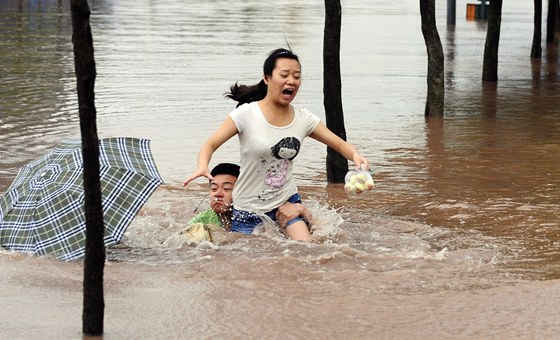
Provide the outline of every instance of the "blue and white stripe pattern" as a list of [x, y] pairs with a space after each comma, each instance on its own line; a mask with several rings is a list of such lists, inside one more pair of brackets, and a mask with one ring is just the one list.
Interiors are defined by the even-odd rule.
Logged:
[[[20, 171], [7, 191], [0, 199], [0, 245], [5, 248], [42, 255], [53, 256], [60, 259], [71, 260], [83, 257], [85, 245], [85, 226], [83, 176], [83, 161], [80, 141], [72, 140], [63, 142], [48, 154], [24, 166]], [[157, 169], [150, 150], [149, 140], [143, 139], [119, 137], [100, 139], [100, 171], [106, 247], [119, 243], [125, 231], [143, 205], [155, 190], [163, 181]]]

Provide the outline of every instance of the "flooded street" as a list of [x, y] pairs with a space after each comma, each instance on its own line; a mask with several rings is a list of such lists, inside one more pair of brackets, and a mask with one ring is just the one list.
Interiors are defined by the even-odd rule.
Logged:
[[[324, 146], [308, 138], [294, 165], [297, 183], [317, 230], [310, 245], [287, 241], [271, 226], [265, 226], [254, 235], [223, 234], [216, 243], [189, 244], [180, 233], [194, 214], [208, 208], [205, 181], [199, 180], [183, 189], [181, 182], [194, 170], [199, 146], [236, 105], [222, 96], [233, 82], [257, 83], [266, 53], [288, 42], [302, 62], [303, 82], [295, 104], [309, 109], [323, 119], [322, 66], [323, 3], [293, 1], [193, 1], [186, 5], [167, 0], [143, 1], [90, 0], [97, 75], [96, 96], [99, 135], [150, 138], [156, 164], [166, 183], [155, 192], [127, 231], [123, 244], [108, 249], [105, 277], [105, 338], [230, 339], [513, 338], [555, 338], [560, 331], [560, 224], [560, 82], [558, 72], [558, 45], [543, 45], [543, 59], [530, 61], [533, 2], [514, 0], [503, 3], [497, 84], [481, 84], [486, 21], [466, 21], [464, 3], [458, 2], [456, 27], [446, 27], [446, 1], [436, 1], [438, 27], [446, 58], [446, 114], [444, 118], [424, 118], [427, 59], [417, 3], [403, 0], [388, 2], [342, 2], [343, 21], [341, 51], [344, 115], [348, 139], [372, 162], [376, 187], [371, 193], [348, 195], [341, 185], [326, 184]], [[21, 166], [47, 152], [64, 138], [80, 138], [72, 48], [69, 3], [55, 0], [34, 1], [0, 0], [0, 195], [6, 191]], [[81, 337], [83, 263], [59, 261], [0, 250], [0, 330], [7, 339], [76, 339]], [[211, 163], [240, 161], [237, 139], [230, 140], [214, 156]]]

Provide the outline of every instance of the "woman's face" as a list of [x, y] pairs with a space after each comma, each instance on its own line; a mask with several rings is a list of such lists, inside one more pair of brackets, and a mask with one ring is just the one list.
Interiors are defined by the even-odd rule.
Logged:
[[268, 87], [267, 97], [269, 97], [275, 102], [282, 105], [289, 105], [295, 97], [299, 89], [301, 82], [301, 66], [297, 60], [284, 58], [277, 59], [275, 68], [274, 68], [271, 76], [265, 76], [264, 80]]

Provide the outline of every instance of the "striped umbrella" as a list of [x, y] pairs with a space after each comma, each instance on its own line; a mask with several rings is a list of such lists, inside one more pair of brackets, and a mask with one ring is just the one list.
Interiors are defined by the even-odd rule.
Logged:
[[[6, 193], [0, 199], [0, 245], [8, 249], [55, 257], [59, 259], [70, 260], [78, 259], [84, 256], [85, 246], [85, 225], [83, 175], [83, 161], [80, 140], [69, 140], [62, 142], [46, 155], [23, 166]], [[125, 231], [143, 205], [159, 185], [163, 183], [150, 151], [149, 140], [119, 137], [100, 139], [100, 175], [104, 224], [105, 230], [104, 237], [105, 245], [109, 246], [119, 243]]]

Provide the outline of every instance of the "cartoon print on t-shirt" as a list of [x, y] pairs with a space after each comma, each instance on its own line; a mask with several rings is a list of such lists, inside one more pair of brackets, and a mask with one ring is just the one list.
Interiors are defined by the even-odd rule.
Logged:
[[270, 187], [279, 188], [286, 184], [288, 169], [291, 161], [296, 157], [299, 152], [301, 144], [297, 138], [293, 137], [285, 137], [277, 143], [271, 148], [271, 154], [276, 158], [269, 162], [264, 162], [266, 173], [265, 183]]

